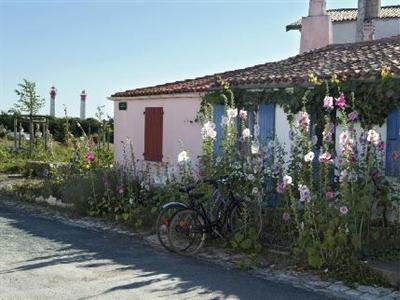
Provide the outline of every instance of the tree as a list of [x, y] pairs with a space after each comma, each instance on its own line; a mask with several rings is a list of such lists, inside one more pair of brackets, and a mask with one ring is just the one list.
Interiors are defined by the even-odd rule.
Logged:
[[19, 97], [18, 102], [14, 106], [15, 110], [23, 112], [29, 114], [29, 125], [30, 139], [29, 143], [30, 145], [30, 149], [29, 153], [32, 155], [34, 139], [33, 116], [37, 114], [40, 108], [44, 106], [45, 102], [44, 98], [41, 98], [36, 92], [36, 84], [25, 79], [23, 79], [23, 82], [17, 85], [21, 88], [14, 91]]
[[30, 117], [37, 114], [39, 110], [43, 107], [45, 103], [45, 99], [39, 96], [36, 91], [36, 84], [25, 79], [23, 79], [23, 82], [17, 85], [21, 88], [14, 91], [19, 96], [19, 100], [13, 107], [18, 111], [24, 112], [30, 115]]

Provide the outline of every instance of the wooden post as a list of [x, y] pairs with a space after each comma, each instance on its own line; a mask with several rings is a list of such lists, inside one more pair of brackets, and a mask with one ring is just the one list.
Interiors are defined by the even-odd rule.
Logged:
[[21, 145], [22, 135], [21, 133], [23, 128], [22, 123], [21, 121], [20, 123], [19, 130], [18, 145], [18, 149], [21, 149]]
[[33, 121], [30, 117], [29, 121], [30, 133], [30, 140], [29, 151], [29, 155], [32, 156], [33, 149], [34, 135]]
[[47, 149], [47, 119], [45, 119], [45, 123], [44, 121], [42, 128], [43, 126], [43, 131], [44, 147], [46, 151]]
[[18, 124], [17, 117], [15, 117], [14, 120], [14, 149], [16, 152], [17, 148], [17, 133], [18, 127], [17, 129]]

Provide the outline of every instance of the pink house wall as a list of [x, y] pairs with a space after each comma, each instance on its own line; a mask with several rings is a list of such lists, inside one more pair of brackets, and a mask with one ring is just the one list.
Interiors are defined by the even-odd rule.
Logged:
[[[152, 96], [128, 98], [118, 98], [114, 104], [114, 133], [115, 159], [118, 163], [123, 161], [123, 146], [121, 142], [125, 142], [129, 138], [133, 144], [136, 159], [143, 160], [144, 144], [144, 112], [146, 107], [162, 107], [164, 112], [163, 121], [163, 163], [168, 161], [176, 163], [178, 153], [182, 150], [180, 144], [180, 140], [183, 143], [184, 149], [188, 151], [193, 163], [197, 163], [197, 158], [201, 153], [202, 142], [201, 133], [201, 124], [195, 122], [196, 116], [200, 107], [201, 95], [192, 93], [194, 94], [186, 94], [159, 96]], [[119, 102], [127, 102], [127, 110], [119, 110]]]

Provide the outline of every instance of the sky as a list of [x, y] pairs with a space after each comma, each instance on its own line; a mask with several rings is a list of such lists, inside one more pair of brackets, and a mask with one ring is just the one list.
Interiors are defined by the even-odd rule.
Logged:
[[[56, 99], [56, 116], [64, 116], [63, 105], [67, 106], [68, 116], [79, 116], [79, 94], [85, 88], [87, 95], [87, 117], [93, 117], [97, 107], [105, 105], [105, 112], [112, 117], [113, 105], [107, 98], [115, 92], [196, 77], [282, 59], [298, 54], [300, 35], [298, 31], [286, 32], [285, 26], [308, 13], [308, 0], [213, 0], [166, 0], [162, 1], [108, 0], [0, 0], [0, 111], [8, 111], [18, 99], [14, 91], [23, 78], [36, 82], [39, 95], [46, 99], [46, 105], [40, 113], [49, 114], [49, 91], [52, 84], [59, 90]], [[327, 0], [327, 8], [356, 7], [358, 0]], [[382, 5], [399, 4], [400, 0], [382, 0]]]

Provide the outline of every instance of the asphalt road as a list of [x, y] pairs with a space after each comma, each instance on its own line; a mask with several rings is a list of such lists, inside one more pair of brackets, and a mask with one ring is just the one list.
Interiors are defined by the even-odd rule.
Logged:
[[256, 278], [244, 272], [229, 270], [188, 257], [183, 257], [150, 248], [128, 236], [105, 231], [101, 232], [67, 225], [55, 220], [48, 220], [8, 206], [4, 206], [0, 200], [0, 299], [170, 299], [308, 299], [328, 299], [324, 296], [290, 286]]

